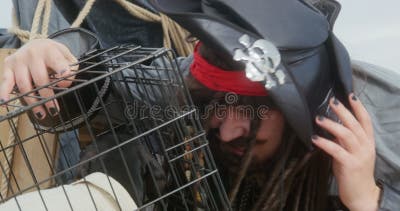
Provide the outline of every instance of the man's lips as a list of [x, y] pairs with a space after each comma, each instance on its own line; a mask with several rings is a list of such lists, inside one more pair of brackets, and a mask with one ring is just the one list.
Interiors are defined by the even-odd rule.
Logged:
[[245, 147], [241, 147], [235, 146], [225, 145], [227, 146], [224, 146], [225, 149], [231, 153], [241, 157], [242, 156], [243, 156], [246, 150], [246, 148]]

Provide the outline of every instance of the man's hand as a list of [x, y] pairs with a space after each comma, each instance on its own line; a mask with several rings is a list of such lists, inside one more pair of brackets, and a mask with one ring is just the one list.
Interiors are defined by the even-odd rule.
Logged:
[[[2, 74], [0, 77], [0, 102], [7, 101], [15, 85], [17, 86], [20, 93], [26, 93], [38, 87], [48, 84], [51, 80], [48, 73], [56, 73], [55, 78], [59, 78], [71, 74], [71, 71], [77, 68], [77, 66], [71, 67], [70, 65], [77, 62], [77, 60], [72, 54], [67, 47], [55, 41], [48, 39], [37, 39], [29, 42], [13, 54], [7, 57], [4, 62], [4, 69]], [[32, 109], [34, 113], [39, 120], [45, 118], [46, 113], [44, 109], [47, 109], [48, 113], [55, 115], [59, 109], [58, 103], [54, 100], [46, 103], [45, 107], [39, 106]], [[53, 96], [55, 92], [51, 89], [41, 89], [38, 93], [41, 97], [46, 98]], [[64, 80], [58, 83], [57, 86], [62, 87], [69, 87], [72, 82]], [[31, 104], [39, 101], [33, 97], [25, 97], [24, 99], [27, 104]], [[29, 95], [34, 95], [34, 93]]]
[[380, 192], [380, 188], [376, 185], [374, 177], [374, 168], [376, 155], [373, 128], [370, 117], [366, 110], [358, 98], [353, 93], [349, 97], [350, 104], [353, 111], [354, 115], [336, 99], [330, 100], [330, 105], [341, 121], [343, 125], [323, 117], [317, 117], [316, 123], [333, 135], [336, 139], [330, 140], [316, 136], [312, 138], [315, 145], [333, 157], [333, 173], [337, 180], [339, 189], [339, 196], [343, 203], [352, 211], [374, 211], [378, 210], [378, 203]]

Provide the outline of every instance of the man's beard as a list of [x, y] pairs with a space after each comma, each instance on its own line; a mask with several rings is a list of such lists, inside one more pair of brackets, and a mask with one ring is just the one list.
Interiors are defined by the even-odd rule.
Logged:
[[[218, 135], [220, 130], [216, 129], [209, 129], [207, 136], [209, 143], [210, 148], [213, 154], [215, 160], [218, 166], [218, 168], [222, 168], [227, 171], [231, 174], [235, 174], [239, 173], [244, 156], [249, 149], [250, 143], [253, 137], [240, 137], [231, 141], [227, 142], [221, 141]], [[269, 162], [263, 161], [257, 161], [253, 159], [250, 164], [248, 168], [247, 173], [253, 173], [262, 171], [264, 172], [267, 168]], [[245, 152], [242, 156], [232, 153], [229, 149], [233, 148], [243, 148]]]

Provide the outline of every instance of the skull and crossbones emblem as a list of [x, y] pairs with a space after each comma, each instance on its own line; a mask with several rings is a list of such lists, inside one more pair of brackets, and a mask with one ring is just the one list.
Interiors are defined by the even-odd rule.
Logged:
[[243, 61], [247, 67], [245, 69], [246, 73], [246, 77], [253, 81], [265, 81], [265, 86], [268, 90], [274, 87], [278, 84], [281, 85], [285, 83], [285, 75], [283, 71], [277, 68], [281, 61], [280, 53], [276, 47], [270, 42], [264, 39], [260, 39], [251, 44], [249, 36], [245, 34], [239, 38], [239, 43], [245, 47], [242, 49], [237, 49], [235, 50], [233, 59], [236, 61]]

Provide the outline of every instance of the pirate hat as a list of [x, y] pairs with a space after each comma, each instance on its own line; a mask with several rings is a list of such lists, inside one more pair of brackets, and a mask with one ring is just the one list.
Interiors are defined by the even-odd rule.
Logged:
[[332, 27], [339, 5], [332, 1], [327, 1], [333, 12], [326, 15], [312, 5], [300, 0], [159, 0], [152, 0], [153, 5], [186, 29], [203, 43], [227, 59], [237, 61], [239, 68], [245, 69], [247, 77], [253, 81], [258, 81], [264, 85], [269, 95], [280, 109], [291, 126], [307, 147], [312, 148], [310, 137], [316, 133], [324, 135], [314, 123], [315, 115], [323, 115], [335, 118], [328, 105], [329, 99], [334, 96], [347, 104], [346, 96], [352, 91], [352, 84], [350, 60], [346, 50], [332, 32]]

